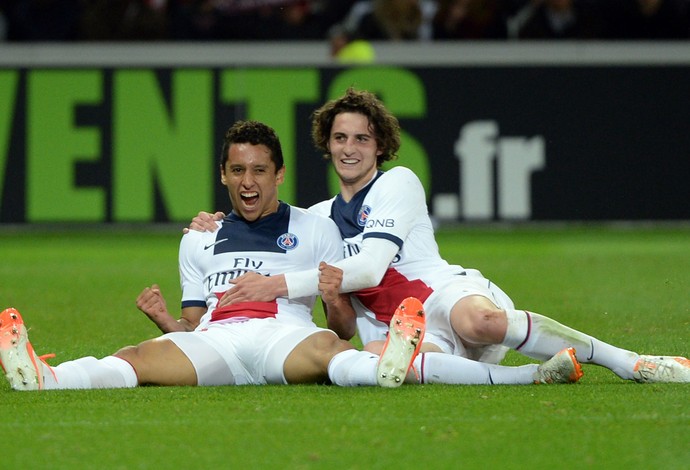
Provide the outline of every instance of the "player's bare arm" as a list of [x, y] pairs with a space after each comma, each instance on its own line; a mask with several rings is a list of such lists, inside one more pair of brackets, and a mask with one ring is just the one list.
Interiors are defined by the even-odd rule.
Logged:
[[278, 297], [287, 296], [287, 285], [283, 275], [271, 276], [266, 276], [251, 272], [243, 275], [234, 280], [234, 287], [225, 293], [218, 303], [218, 307], [226, 306], [243, 302], [269, 302], [274, 300]]
[[337, 333], [340, 338], [348, 340], [352, 338], [356, 332], [356, 313], [353, 308], [351, 303], [349, 294], [341, 294], [339, 291], [342, 283], [343, 275], [343, 271], [336, 267], [321, 261], [319, 268], [319, 289], [325, 312], [327, 321], [327, 327]]
[[179, 320], [174, 318], [168, 311], [166, 302], [161, 292], [160, 288], [156, 283], [150, 287], [146, 287], [139, 295], [136, 300], [137, 308], [146, 314], [151, 321], [155, 323], [162, 332], [165, 333], [176, 331], [192, 331], [199, 323], [201, 317], [205, 310], [196, 308], [193, 311], [189, 309], [184, 309]]

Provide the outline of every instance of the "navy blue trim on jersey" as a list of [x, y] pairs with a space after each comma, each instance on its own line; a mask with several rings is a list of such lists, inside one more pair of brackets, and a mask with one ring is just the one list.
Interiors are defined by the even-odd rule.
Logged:
[[363, 222], [367, 222], [360, 217], [361, 209], [365, 198], [375, 182], [385, 173], [378, 171], [376, 177], [366, 186], [356, 193], [349, 202], [345, 202], [340, 193], [336, 196], [332, 205], [330, 217], [335, 221], [340, 231], [342, 238], [351, 238], [357, 235], [363, 231], [364, 227]]
[[183, 309], [187, 307], [200, 307], [206, 309], [207, 305], [205, 301], [199, 300], [187, 300], [189, 301], [185, 301], [181, 302], [181, 306]]
[[403, 244], [403, 240], [398, 237], [388, 233], [375, 232], [371, 232], [363, 235], [362, 239], [373, 238], [385, 239], [394, 243], [401, 249]]
[[290, 219], [290, 205], [280, 202], [277, 212], [250, 222], [232, 212], [222, 220], [222, 227], [218, 230], [214, 244], [205, 246], [204, 249], [209, 249], [213, 245], [214, 254], [228, 253], [237, 251], [242, 252], [254, 251], [278, 253], [284, 253], [288, 250], [278, 245], [278, 238], [288, 232]]

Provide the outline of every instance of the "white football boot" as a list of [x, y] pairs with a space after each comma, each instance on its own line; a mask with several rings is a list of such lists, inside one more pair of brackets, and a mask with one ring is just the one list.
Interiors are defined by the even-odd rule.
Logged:
[[539, 365], [533, 381], [538, 384], [571, 383], [577, 382], [583, 375], [581, 366], [575, 355], [575, 350], [573, 347], [564, 349], [545, 362]]
[[633, 377], [635, 381], [643, 383], [662, 383], [666, 382], [685, 383], [690, 383], [690, 360], [684, 357], [664, 356], [656, 356], [642, 355], [634, 367]]

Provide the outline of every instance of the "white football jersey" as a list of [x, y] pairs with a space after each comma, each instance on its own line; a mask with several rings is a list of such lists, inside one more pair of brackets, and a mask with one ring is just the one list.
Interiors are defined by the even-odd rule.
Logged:
[[250, 302], [215, 309], [221, 296], [233, 286], [233, 280], [245, 273], [253, 272], [268, 276], [316, 268], [320, 261], [336, 262], [342, 259], [342, 239], [334, 222], [326, 217], [319, 216], [281, 202], [277, 212], [250, 223], [232, 213], [219, 222], [219, 229], [214, 232], [191, 231], [182, 237], [179, 254], [179, 260], [182, 294], [182, 307], [197, 306], [208, 308], [199, 328], [203, 328], [209, 321], [244, 321], [250, 318], [266, 318], [273, 317], [286, 322], [313, 325], [312, 312], [316, 296], [298, 298], [290, 300], [282, 297], [270, 302]]
[[426, 204], [424, 190], [417, 176], [410, 170], [404, 167], [395, 167], [385, 172], [379, 172], [372, 182], [358, 192], [348, 203], [340, 195], [312, 206], [309, 211], [328, 216], [336, 222], [343, 239], [345, 258], [359, 253], [362, 241], [369, 237], [383, 238], [397, 244], [399, 250], [378, 286], [358, 291], [354, 295], [369, 312], [362, 312], [356, 301], [352, 304], [360, 314], [374, 315], [384, 325], [388, 325], [396, 308], [404, 298], [414, 296], [423, 302], [433, 293], [435, 284], [446, 283], [455, 276], [464, 275], [464, 270], [461, 266], [451, 265], [441, 258]]

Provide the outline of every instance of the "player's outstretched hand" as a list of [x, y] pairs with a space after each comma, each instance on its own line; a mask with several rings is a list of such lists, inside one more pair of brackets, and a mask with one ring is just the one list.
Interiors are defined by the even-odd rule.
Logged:
[[222, 212], [216, 212], [212, 214], [208, 212], [200, 211], [192, 220], [188, 228], [183, 228], [183, 233], [185, 234], [192, 230], [202, 232], [208, 231], [213, 233], [218, 228], [216, 221], [222, 220], [226, 215]]

